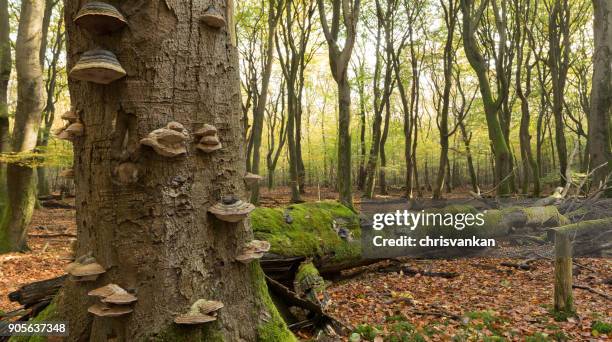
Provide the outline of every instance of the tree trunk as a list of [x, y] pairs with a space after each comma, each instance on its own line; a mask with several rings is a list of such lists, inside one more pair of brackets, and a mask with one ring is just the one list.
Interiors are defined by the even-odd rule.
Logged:
[[338, 129], [338, 160], [337, 179], [340, 202], [349, 208], [353, 208], [352, 191], [352, 178], [351, 145], [350, 124], [351, 112], [350, 114], [351, 95], [350, 85], [346, 73], [345, 73], [338, 83], [339, 122]]
[[[42, 71], [39, 58], [42, 36], [41, 31], [45, 4], [43, 0], [22, 1], [15, 54], [18, 86], [18, 98], [13, 135], [13, 151], [18, 153], [31, 152], [36, 146], [38, 132], [43, 104], [43, 86]], [[26, 250], [26, 228], [30, 221], [36, 200], [36, 172], [29, 167], [15, 163], [7, 166], [7, 192], [9, 201], [0, 224], [0, 252]]]
[[391, 114], [389, 96], [387, 96], [385, 102], [386, 102], [385, 109], [386, 115], [385, 113], [384, 127], [381, 138], [380, 147], [380, 152], [381, 164], [379, 174], [379, 179], [380, 195], [387, 195], [388, 193], [386, 178], [386, 171], [387, 161], [385, 149], [385, 146], [389, 132], [390, 118]]
[[471, 151], [470, 143], [471, 139], [471, 134], [468, 134], [464, 123], [459, 121], [459, 126], [466, 151], [466, 156], [468, 169], [473, 193], [479, 194], [480, 192], [477, 173], [474, 167], [473, 159]]
[[[58, 302], [58, 316], [69, 323], [71, 331], [68, 341], [142, 341], [146, 340], [167, 341], [295, 341], [267, 294], [264, 277], [258, 262], [245, 265], [235, 260], [236, 254], [254, 237], [248, 223], [224, 223], [206, 211], [224, 195], [233, 195], [245, 199], [246, 193], [243, 180], [246, 170], [238, 69], [238, 56], [231, 32], [233, 21], [233, 1], [189, 2], [174, 0], [123, 2], [120, 9], [130, 21], [128, 28], [103, 39], [128, 73], [128, 77], [108, 86], [98, 85], [70, 79], [69, 86], [73, 106], [80, 111], [86, 134], [74, 143], [76, 197], [78, 236], [76, 255], [91, 253], [107, 271], [93, 283], [67, 282]], [[208, 154], [198, 151], [192, 138], [187, 143], [187, 154], [173, 158], [162, 157], [147, 147], [139, 146], [138, 140], [172, 121], [180, 122], [191, 134], [209, 123], [217, 128], [223, 148]], [[110, 282], [134, 291], [139, 300], [132, 305], [133, 313], [119, 319], [99, 318], [88, 313], [88, 307], [99, 301], [86, 293]], [[65, 11], [68, 39], [68, 68], [73, 67], [83, 52], [95, 46], [90, 35], [72, 21], [79, 9], [79, 2], [67, 1]], [[172, 323], [177, 315], [185, 313], [198, 298], [224, 302], [216, 321], [188, 329]], [[120, 185], [110, 171], [127, 160], [138, 165], [140, 176], [134, 185]], [[212, 4], [224, 14], [228, 26], [214, 30], [198, 21]]]
[[612, 70], [610, 65], [612, 58], [612, 2], [603, 0], [593, 0], [595, 17], [594, 22], [595, 45], [594, 64], [591, 98], [591, 112], [588, 118], [589, 124], [588, 145], [590, 158], [590, 168], [593, 169], [608, 162], [607, 167], [600, 168], [595, 172], [593, 182], [597, 185], [604, 180], [612, 170], [612, 132], [611, 119], [612, 93]]
[[[9, 113], [8, 110], [8, 84], [10, 79], [12, 68], [11, 48], [9, 16], [8, 9], [8, 0], [0, 0], [0, 153], [6, 152], [10, 151]], [[0, 162], [0, 213], [6, 204], [6, 165]]]
[[[500, 109], [499, 99], [494, 99], [491, 88], [488, 76], [487, 65], [476, 41], [475, 33], [479, 23], [473, 21], [474, 15], [473, 10], [474, 4], [474, 0], [461, 0], [461, 8], [463, 15], [463, 23], [462, 32], [464, 49], [468, 60], [472, 68], [475, 72], [478, 78], [480, 90], [484, 106], [489, 138], [495, 158], [494, 174], [497, 187], [497, 194], [501, 196], [510, 194], [511, 160], [511, 154], [501, 126], [498, 113]], [[486, 6], [485, 2], [479, 6]]]

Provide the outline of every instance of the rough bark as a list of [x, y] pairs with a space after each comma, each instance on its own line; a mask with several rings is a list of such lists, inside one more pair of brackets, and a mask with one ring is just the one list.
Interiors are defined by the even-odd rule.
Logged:
[[[254, 237], [247, 223], [226, 224], [206, 212], [223, 195], [233, 194], [244, 200], [246, 193], [243, 180], [245, 173], [244, 140], [240, 96], [237, 52], [231, 31], [233, 24], [233, 1], [191, 2], [172, 0], [124, 2], [119, 7], [131, 23], [122, 31], [106, 37], [96, 37], [117, 55], [129, 76], [106, 87], [70, 79], [69, 84], [72, 103], [80, 111], [86, 134], [74, 143], [78, 243], [76, 249], [77, 256], [90, 252], [107, 271], [93, 283], [68, 282], [60, 295], [58, 316], [69, 322], [71, 330], [69, 341], [85, 340], [98, 341], [114, 338], [118, 341], [154, 340], [159, 341], [294, 341], [267, 294], [263, 273], [257, 262], [246, 265], [235, 261], [235, 256], [244, 244]], [[190, 133], [207, 124], [216, 126], [223, 148], [208, 155], [196, 150], [193, 141], [187, 143], [188, 154], [171, 159], [159, 156], [151, 149], [138, 146], [138, 140], [171, 121], [181, 122]], [[134, 313], [120, 319], [100, 319], [87, 313], [87, 308], [97, 301], [86, 293], [109, 282], [134, 290], [139, 300], [133, 306]], [[224, 303], [215, 322], [187, 329], [173, 324], [173, 318], [186, 311], [198, 299], [218, 300]], [[82, 53], [96, 45], [91, 36], [71, 22], [79, 9], [79, 2], [66, 2], [65, 13], [68, 38], [68, 68], [73, 67]], [[118, 186], [111, 170], [125, 159], [137, 163], [141, 174], [136, 184]], [[212, 3], [227, 17], [227, 26], [218, 30], [209, 28], [198, 20]]]
[[[12, 151], [18, 153], [31, 152], [36, 146], [38, 132], [43, 104], [43, 81], [39, 55], [42, 37], [41, 31], [45, 4], [44, 0], [28, 0], [22, 1], [15, 53], [18, 88], [17, 106], [13, 134]], [[7, 166], [7, 190], [9, 205], [6, 206], [0, 227], [0, 252], [23, 250], [27, 248], [25, 230], [30, 221], [36, 199], [36, 174], [32, 168], [14, 163]]]
[[603, 0], [593, 0], [595, 17], [594, 22], [595, 45], [594, 64], [591, 98], [591, 111], [588, 119], [589, 123], [588, 142], [591, 169], [607, 163], [607, 167], [598, 169], [595, 173], [593, 181], [599, 185], [612, 170], [612, 122], [611, 118], [612, 94], [612, 70], [611, 66], [612, 54], [612, 2]]

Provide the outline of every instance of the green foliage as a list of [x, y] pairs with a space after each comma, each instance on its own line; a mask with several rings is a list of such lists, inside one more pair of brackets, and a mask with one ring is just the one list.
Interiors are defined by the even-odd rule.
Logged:
[[358, 334], [363, 338], [369, 341], [373, 341], [380, 333], [382, 329], [380, 327], [376, 327], [366, 324], [362, 324], [358, 326], [357, 326], [353, 332]]
[[70, 167], [73, 163], [73, 154], [72, 145], [68, 142], [56, 139], [52, 139], [47, 146], [38, 146], [35, 151], [19, 153], [0, 153], [0, 163], [14, 163], [34, 168], [37, 167]]
[[591, 327], [593, 331], [595, 331], [600, 334], [607, 334], [612, 333], [612, 324], [610, 323], [605, 322], [601, 321], [593, 321]]
[[[350, 259], [356, 259], [360, 257], [360, 246], [359, 242], [360, 232], [358, 216], [348, 208], [334, 201], [326, 201], [311, 203], [295, 204], [285, 208], [257, 208], [251, 215], [251, 222], [256, 238], [271, 242], [271, 252], [285, 256], [311, 256], [334, 255], [334, 259], [340, 261]], [[339, 237], [333, 227], [334, 221], [340, 226], [346, 227], [352, 234], [353, 240], [349, 242]], [[285, 212], [293, 219], [291, 224], [287, 223], [283, 216]]]

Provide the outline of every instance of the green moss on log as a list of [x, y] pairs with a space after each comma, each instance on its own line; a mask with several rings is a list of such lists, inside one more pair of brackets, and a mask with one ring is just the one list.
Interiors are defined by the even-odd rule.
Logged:
[[584, 235], [593, 233], [599, 231], [609, 230], [612, 225], [612, 216], [611, 218], [607, 218], [595, 220], [584, 221], [576, 223], [563, 226], [555, 229], [556, 232], [568, 234], [571, 233], [578, 235]]
[[[295, 204], [285, 208], [257, 208], [251, 215], [251, 223], [257, 239], [269, 241], [271, 245], [270, 252], [284, 256], [325, 256], [333, 255], [335, 260], [359, 259], [361, 254], [360, 241], [361, 234], [358, 215], [338, 202], [331, 201]], [[332, 225], [335, 220], [339, 226], [349, 230], [353, 238], [350, 242], [339, 237]], [[285, 211], [292, 219], [292, 223], [286, 223], [284, 216]]]
[[268, 289], [265, 280], [264, 274], [259, 264], [254, 262], [249, 265], [251, 276], [255, 289], [255, 294], [256, 298], [259, 298], [263, 306], [258, 309], [261, 312], [267, 313], [259, 316], [261, 317], [266, 317], [257, 328], [258, 341], [263, 342], [297, 342], [297, 340], [288, 328], [273, 302], [268, 292]]

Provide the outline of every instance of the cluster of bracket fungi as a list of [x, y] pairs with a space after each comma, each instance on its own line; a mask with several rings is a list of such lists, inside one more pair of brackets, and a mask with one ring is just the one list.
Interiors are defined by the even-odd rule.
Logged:
[[[97, 84], [107, 85], [128, 75], [114, 53], [102, 48], [95, 48], [81, 54], [80, 58], [70, 71], [69, 76], [74, 79]], [[128, 22], [122, 13], [111, 4], [99, 1], [89, 1], [83, 5], [73, 20], [76, 24], [94, 36], [108, 35], [118, 31], [127, 26]], [[155, 153], [167, 158], [174, 158], [188, 153], [187, 144], [191, 138], [186, 128], [178, 122], [170, 122], [164, 127], [155, 130], [139, 141], [139, 145], [152, 148]], [[88, 308], [88, 312], [99, 317], [117, 317], [129, 314], [133, 311], [132, 304], [137, 301], [137, 297], [118, 285], [111, 283], [88, 292], [88, 295], [98, 298], [99, 302]], [[222, 197], [221, 201], [207, 210], [219, 220], [231, 223], [242, 222], [256, 207], [231, 195]], [[202, 324], [216, 320], [216, 312], [224, 306], [222, 302], [200, 299], [195, 302], [187, 312], [176, 317], [174, 323], [184, 325]], [[95, 282], [106, 270], [90, 253], [76, 259], [65, 268], [74, 282]], [[206, 124], [193, 133], [196, 149], [205, 153], [212, 153], [223, 148], [216, 126]], [[65, 113], [62, 117], [68, 124], [58, 132], [58, 138], [71, 141], [84, 135], [85, 129], [78, 111], [72, 110]], [[271, 247], [267, 241], [254, 240], [244, 244], [235, 260], [246, 264], [262, 257]], [[131, 161], [123, 160], [113, 171], [113, 175], [121, 185], [135, 183], [138, 178], [138, 165]], [[223, 14], [212, 4], [205, 11], [199, 20], [214, 31], [226, 26], [227, 22]], [[247, 186], [253, 186], [263, 178], [248, 172], [243, 178]], [[63, 176], [70, 178], [74, 176], [73, 168], [62, 171]]]
[[88, 308], [88, 312], [89, 312], [99, 317], [119, 317], [130, 313], [133, 311], [131, 304], [137, 301], [137, 297], [122, 288], [118, 285], [112, 283], [89, 292], [88, 295], [99, 298], [100, 302], [95, 304]]

